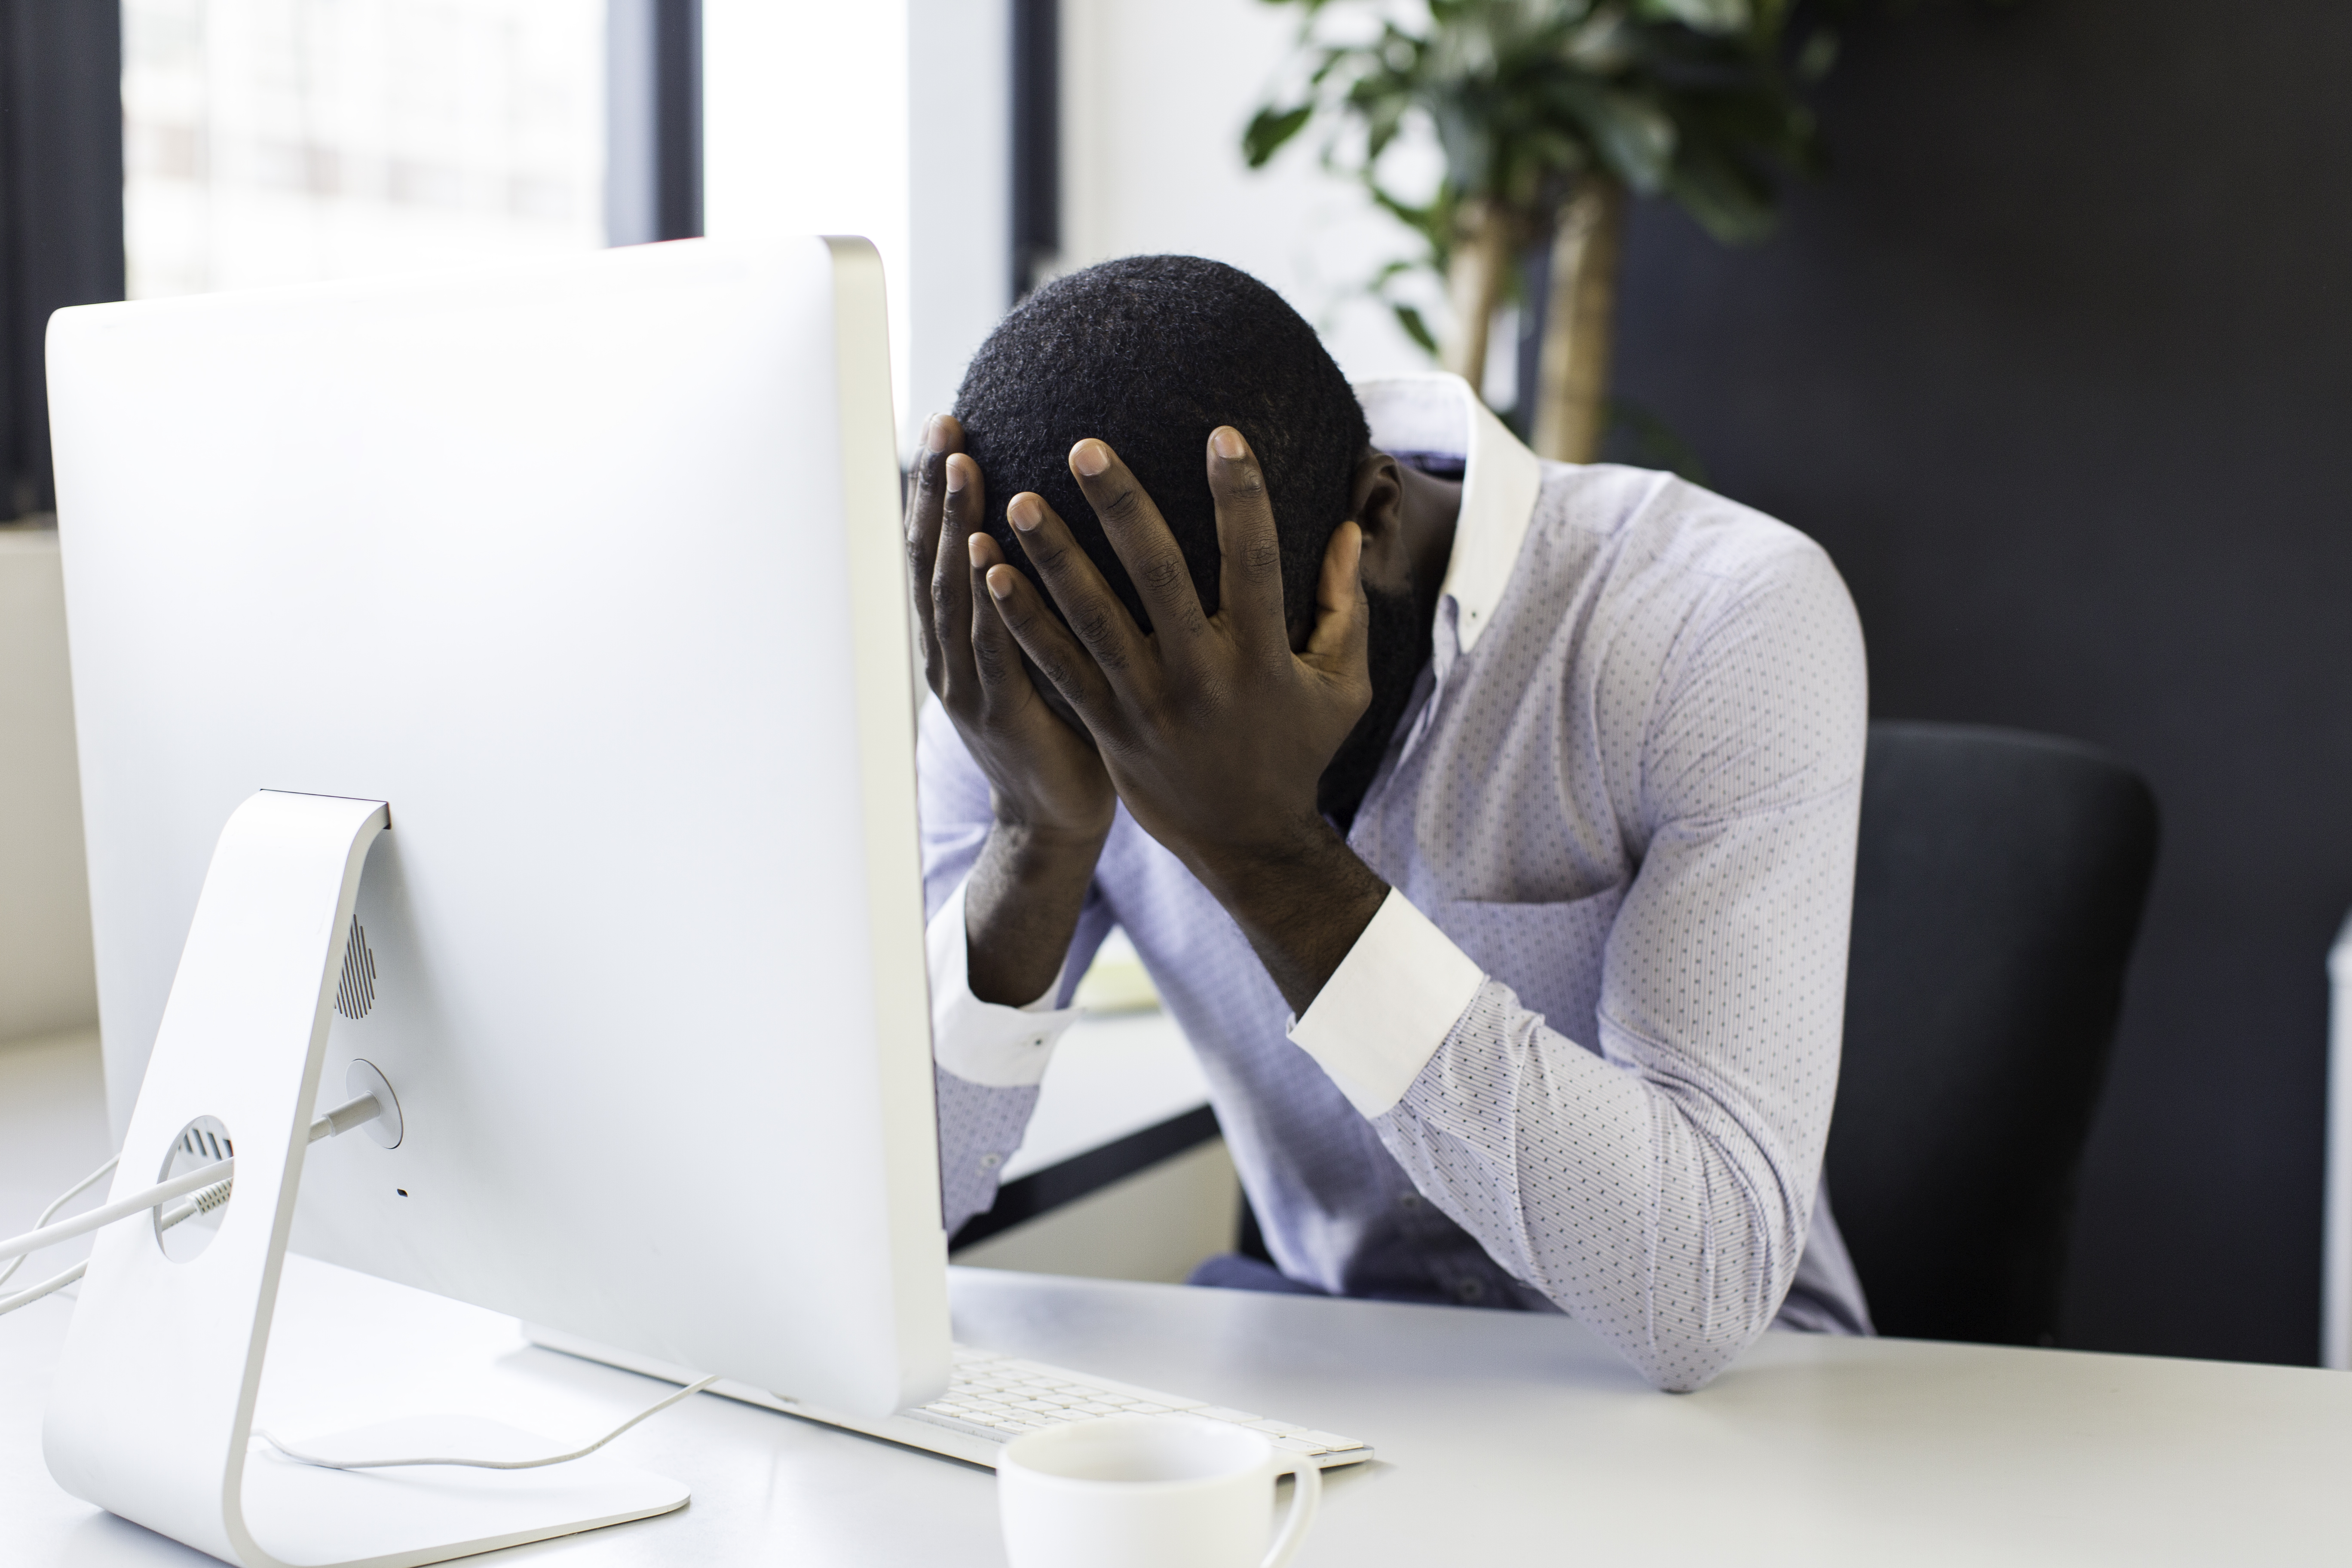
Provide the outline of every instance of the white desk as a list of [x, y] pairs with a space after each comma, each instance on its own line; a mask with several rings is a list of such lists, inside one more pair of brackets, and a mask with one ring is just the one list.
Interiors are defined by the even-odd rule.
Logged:
[[[1335, 1474], [1305, 1566], [1516, 1563], [1867, 1564], [2336, 1563], [2351, 1560], [2352, 1375], [2307, 1370], [1772, 1334], [1706, 1392], [1678, 1398], [1651, 1393], [1591, 1336], [1566, 1320], [957, 1270], [958, 1334], [982, 1344], [1368, 1436], [1381, 1462]], [[682, 1513], [473, 1561], [586, 1564], [948, 1565], [1000, 1563], [989, 1473], [706, 1396], [627, 1434], [614, 1451], [690, 1483], [696, 1500]], [[263, 1420], [290, 1436], [377, 1416], [443, 1409], [486, 1413], [559, 1436], [593, 1434], [655, 1396], [648, 1381], [524, 1345], [509, 1320], [297, 1258], [290, 1263], [262, 1401]], [[0, 1321], [0, 1564], [26, 1568], [208, 1563], [211, 1560], [89, 1509], [54, 1487], [38, 1453], [41, 1414], [71, 1302], [58, 1296]], [[85, 1038], [0, 1048], [0, 1214], [22, 1218], [103, 1155], [95, 1058]], [[63, 1248], [34, 1260], [43, 1272], [71, 1259]]]
[[1207, 1083], [1191, 1049], [1171, 1016], [1158, 1011], [1085, 1016], [1059, 1042], [1021, 1148], [1006, 1163], [1001, 1177], [1006, 1184], [1207, 1105]]
[[[1701, 1394], [1653, 1394], [1590, 1336], [1565, 1320], [967, 1271], [955, 1279], [959, 1334], [970, 1341], [1368, 1436], [1384, 1459], [1331, 1476], [1323, 1521], [1304, 1564], [1547, 1563], [1867, 1564], [2341, 1563], [2352, 1554], [2352, 1515], [2341, 1504], [2352, 1462], [2352, 1378], [2320, 1371], [1774, 1334]], [[689, 1482], [696, 1500], [681, 1513], [478, 1560], [577, 1564], [933, 1565], [1000, 1563], [989, 1473], [706, 1396], [628, 1434], [614, 1451]], [[590, 1432], [649, 1398], [649, 1382], [523, 1345], [508, 1321], [297, 1258], [290, 1269], [263, 1403], [264, 1421], [290, 1435], [372, 1416], [446, 1407], [488, 1413], [557, 1435]], [[37, 1453], [40, 1409], [70, 1305], [56, 1298], [0, 1321], [0, 1561], [27, 1568], [203, 1563], [209, 1560], [88, 1509], [54, 1488]], [[348, 1347], [363, 1337], [381, 1358], [362, 1365]]]

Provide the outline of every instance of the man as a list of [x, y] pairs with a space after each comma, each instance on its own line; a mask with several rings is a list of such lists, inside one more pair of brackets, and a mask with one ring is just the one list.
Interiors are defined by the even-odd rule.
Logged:
[[995, 1170], [1018, 1144], [1076, 979], [1111, 925], [1123, 927], [1202, 1062], [1220, 1121], [1280, 1273], [1223, 1259], [1212, 1281], [1573, 1313], [1663, 1388], [1700, 1386], [1770, 1324], [1867, 1333], [1867, 1312], [1819, 1186], [1838, 1059], [1865, 706], [1863, 645], [1843, 584], [1819, 548], [1775, 521], [1659, 473], [1538, 462], [1451, 376], [1348, 387], [1305, 321], [1245, 274], [1191, 258], [1111, 262], [1050, 284], [1009, 315], [969, 368], [956, 417], [933, 420], [909, 500], [908, 550], [929, 686], [920, 756], [944, 1183], [950, 1228], [992, 1202]]

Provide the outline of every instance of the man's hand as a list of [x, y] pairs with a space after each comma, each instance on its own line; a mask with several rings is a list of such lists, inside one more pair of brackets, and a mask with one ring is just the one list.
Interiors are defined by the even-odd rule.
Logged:
[[1206, 458], [1222, 557], [1219, 614], [1204, 615], [1181, 552], [1148, 495], [1106, 444], [1089, 438], [1072, 448], [1071, 468], [1135, 585], [1155, 630], [1145, 636], [1041, 496], [1017, 495], [1007, 512], [1067, 625], [1058, 622], [1032, 584], [1011, 566], [990, 564], [984, 580], [1004, 625], [1088, 728], [1120, 798], [1139, 823], [1187, 865], [1242, 926], [1287, 1000], [1303, 1013], [1379, 908], [1388, 890], [1318, 814], [1316, 791], [1323, 772], [1371, 700], [1365, 648], [1369, 612], [1359, 574], [1362, 533], [1352, 521], [1336, 530], [1323, 560], [1315, 624], [1303, 651], [1293, 651], [1285, 623], [1278, 537], [1262, 473], [1238, 430], [1213, 431]]
[[970, 989], [982, 1001], [1022, 1005], [1042, 994], [1058, 972], [1116, 807], [1116, 794], [1091, 742], [1059, 719], [1037, 694], [982, 578], [1003, 557], [983, 530], [984, 489], [978, 465], [961, 452], [961, 428], [943, 415], [931, 420], [908, 499], [906, 530], [909, 580], [926, 678], [990, 784], [995, 826], [966, 888]]

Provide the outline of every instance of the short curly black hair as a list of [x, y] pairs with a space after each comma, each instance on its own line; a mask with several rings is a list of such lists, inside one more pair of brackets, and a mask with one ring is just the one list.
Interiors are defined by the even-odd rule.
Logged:
[[1294, 628], [1310, 621], [1319, 565], [1330, 534], [1349, 515], [1355, 469], [1370, 447], [1368, 424], [1351, 388], [1309, 324], [1272, 289], [1235, 268], [1192, 256], [1141, 256], [1106, 262], [1051, 281], [1009, 312], [969, 364], [954, 409], [988, 489], [988, 526], [1013, 563], [1035, 576], [1005, 519], [1005, 502], [1024, 489], [1038, 492], [1066, 521], [1140, 626], [1150, 626], [1137, 594], [1067, 468], [1067, 452], [1080, 438], [1099, 437], [1114, 447], [1156, 503], [1182, 551], [1204, 609], [1213, 615], [1219, 603], [1219, 559], [1213, 505], [1205, 473], [1207, 437], [1221, 424], [1239, 428], [1260, 459], [1279, 530], [1286, 611]]

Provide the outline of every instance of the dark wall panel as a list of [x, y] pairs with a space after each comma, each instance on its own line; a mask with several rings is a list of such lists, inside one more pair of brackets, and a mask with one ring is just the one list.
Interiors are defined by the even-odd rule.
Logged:
[[1727, 253], [1656, 203], [1636, 218], [1623, 285], [1618, 387], [1696, 446], [1717, 489], [1798, 524], [1830, 548], [1856, 595], [1870, 642], [1876, 714], [2012, 724], [2093, 740], [2144, 769], [2161, 798], [2166, 837], [2106, 1100], [2091, 1147], [2068, 1300], [2067, 1341], [2088, 1347], [2294, 1362], [2315, 1358], [2327, 949], [2352, 897], [2352, 14], [2340, 0], [2029, 0], [2013, 10], [1937, 0], [1858, 28], [1821, 102], [1836, 166], [1795, 200], [1782, 235], [1760, 249]]
[[121, 299], [124, 289], [120, 13], [115, 4], [56, 0], [0, 0], [0, 521], [53, 510], [43, 352], [47, 316], [63, 306]]

